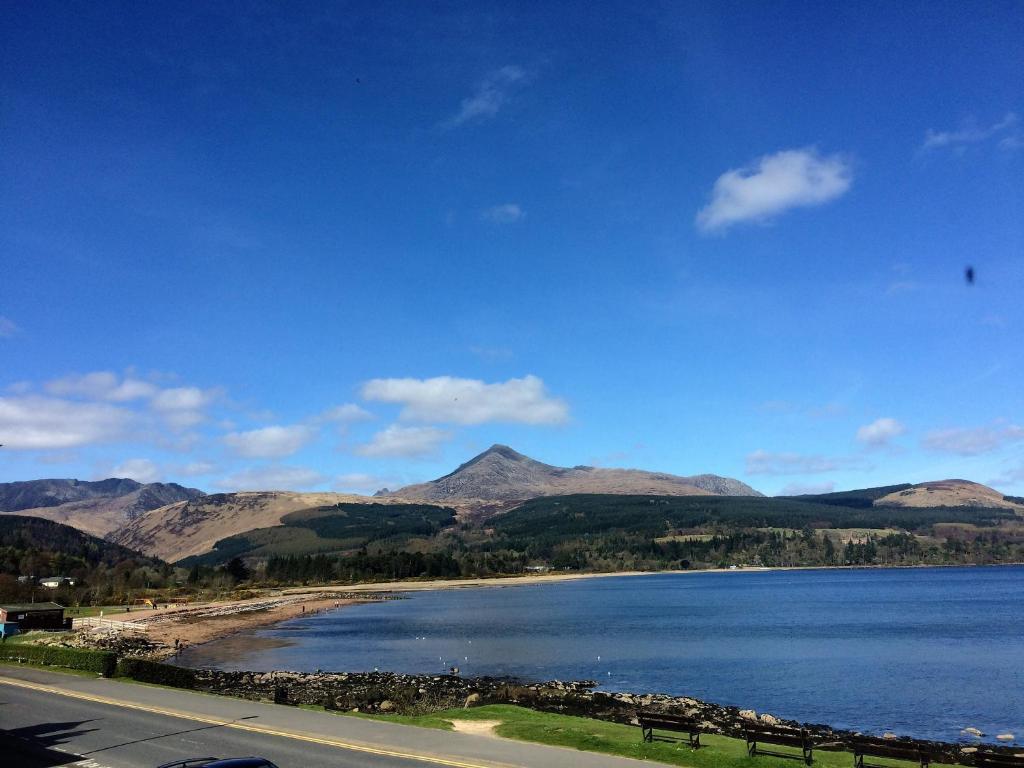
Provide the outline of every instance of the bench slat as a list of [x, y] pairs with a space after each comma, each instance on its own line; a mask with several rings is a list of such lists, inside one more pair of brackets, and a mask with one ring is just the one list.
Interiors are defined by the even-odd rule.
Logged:
[[914, 745], [882, 744], [854, 742], [850, 745], [855, 754], [867, 755], [877, 757], [904, 758], [917, 761], [922, 754], [922, 750]]

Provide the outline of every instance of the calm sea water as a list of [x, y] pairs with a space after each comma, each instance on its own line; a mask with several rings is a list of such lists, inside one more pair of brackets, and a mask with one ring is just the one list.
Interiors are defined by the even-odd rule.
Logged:
[[464, 675], [507, 675], [536, 680], [595, 679], [606, 689], [683, 695], [838, 727], [956, 741], [965, 726], [979, 727], [989, 738], [1010, 730], [1024, 743], [1024, 567], [706, 573], [621, 577], [499, 588], [465, 589], [411, 594], [408, 599], [345, 608], [185, 651], [180, 664], [249, 670], [442, 672], [457, 665]]

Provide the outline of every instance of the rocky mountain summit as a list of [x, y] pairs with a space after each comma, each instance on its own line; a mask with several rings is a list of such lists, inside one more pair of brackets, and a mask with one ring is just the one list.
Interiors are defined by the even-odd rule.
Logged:
[[393, 491], [380, 491], [379, 495], [434, 501], [447, 501], [453, 499], [482, 499], [508, 501], [524, 500], [544, 496], [591, 493], [599, 494], [718, 495], [743, 496], [762, 496], [756, 490], [737, 480], [709, 474], [682, 476], [632, 469], [611, 469], [582, 466], [566, 468], [549, 465], [526, 456], [505, 445], [496, 444], [447, 475], [429, 482], [409, 486]]

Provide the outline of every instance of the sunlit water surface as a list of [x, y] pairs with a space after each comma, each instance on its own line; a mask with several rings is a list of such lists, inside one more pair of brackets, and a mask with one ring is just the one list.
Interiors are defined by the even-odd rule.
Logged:
[[1008, 730], [1024, 742], [1024, 567], [697, 573], [606, 578], [499, 588], [475, 588], [409, 594], [407, 599], [348, 607], [186, 650], [178, 663], [238, 670], [365, 671], [376, 669], [409, 673], [440, 673], [456, 665], [464, 675], [511, 676], [534, 680], [593, 679], [605, 689], [682, 694], [810, 722], [875, 732], [890, 731], [919, 737], [956, 741], [965, 725], [980, 728], [989, 738]]

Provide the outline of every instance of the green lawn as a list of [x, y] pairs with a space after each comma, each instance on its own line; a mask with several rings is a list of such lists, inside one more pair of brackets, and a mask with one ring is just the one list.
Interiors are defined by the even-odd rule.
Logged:
[[105, 618], [115, 614], [125, 613], [125, 606], [123, 605], [103, 606], [83, 606], [79, 608], [71, 607], [65, 609], [65, 616], [74, 618], [93, 617], [98, 617], [102, 611]]
[[[451, 730], [453, 720], [494, 720], [502, 723], [494, 729], [496, 734], [503, 737], [616, 755], [696, 768], [794, 768], [803, 762], [764, 756], [748, 758], [743, 740], [705, 734], [701, 736], [702, 749], [693, 750], [683, 741], [665, 740], [643, 743], [639, 728], [591, 719], [546, 713], [509, 705], [489, 705], [465, 710], [452, 710], [419, 716], [383, 715], [356, 715], [398, 723]], [[852, 768], [852, 753], [815, 750], [814, 764], [823, 768]], [[900, 768], [916, 768], [916, 763], [880, 760], [879, 763]]]

